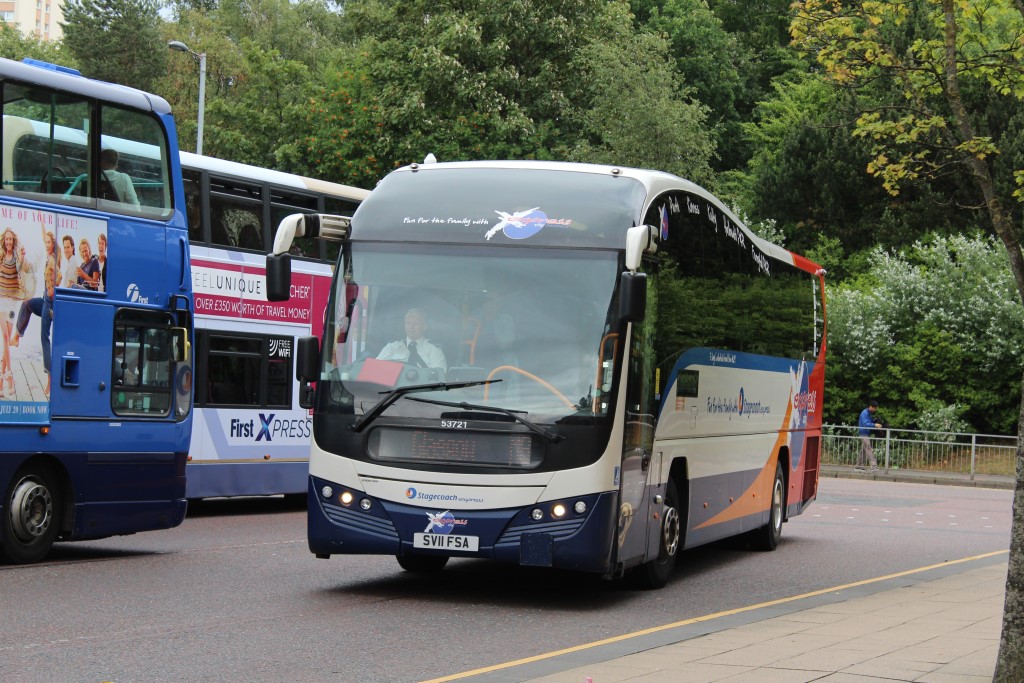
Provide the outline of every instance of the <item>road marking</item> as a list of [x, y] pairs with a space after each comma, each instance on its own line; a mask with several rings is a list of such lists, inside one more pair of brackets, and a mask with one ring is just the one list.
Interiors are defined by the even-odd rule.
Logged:
[[831, 587], [797, 595], [692, 618], [625, 634], [521, 659], [423, 681], [419, 683], [444, 683], [531, 663], [586, 650], [680, 627], [777, 605], [888, 580], [949, 566], [983, 559], [1009, 553], [1008, 549], [949, 561]]

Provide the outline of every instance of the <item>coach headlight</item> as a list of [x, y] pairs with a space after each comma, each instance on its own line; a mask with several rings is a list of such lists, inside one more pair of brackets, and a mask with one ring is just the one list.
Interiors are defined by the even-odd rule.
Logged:
[[567, 511], [566, 506], [562, 503], [556, 503], [551, 510], [552, 516], [557, 519], [564, 517]]
[[345, 490], [347, 491], [343, 491], [340, 497], [340, 500], [343, 505], [347, 506], [351, 504], [354, 498], [352, 492]]
[[322, 487], [321, 493], [322, 497], [326, 499], [330, 499], [333, 495], [333, 490], [331, 486], [327, 485]]

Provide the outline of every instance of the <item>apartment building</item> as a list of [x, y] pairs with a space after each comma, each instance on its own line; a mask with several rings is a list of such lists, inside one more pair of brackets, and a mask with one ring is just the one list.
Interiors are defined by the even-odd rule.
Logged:
[[60, 23], [63, 19], [63, 0], [0, 0], [0, 18], [8, 24], [17, 27], [26, 35], [33, 35], [48, 40], [55, 40], [61, 38], [62, 34]]

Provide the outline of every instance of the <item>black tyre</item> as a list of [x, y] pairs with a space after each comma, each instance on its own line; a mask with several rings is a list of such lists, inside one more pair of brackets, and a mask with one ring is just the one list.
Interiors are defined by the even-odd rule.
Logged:
[[750, 536], [751, 544], [756, 550], [771, 551], [777, 547], [782, 535], [783, 514], [785, 495], [785, 482], [781, 463], [777, 463], [776, 471], [772, 489], [770, 511], [768, 523], [761, 527], [752, 531]]
[[679, 510], [678, 495], [674, 481], [670, 479], [667, 486], [664, 505], [661, 512], [662, 520], [658, 557], [636, 568], [633, 573], [633, 579], [638, 587], [648, 589], [658, 589], [664, 587], [671, 576], [681, 547], [683, 535], [682, 524], [682, 517]]
[[424, 574], [439, 572], [445, 567], [449, 559], [449, 556], [423, 555], [398, 555], [397, 558], [399, 565], [405, 570], [413, 573]]
[[44, 558], [51, 548], [58, 534], [61, 508], [61, 495], [56, 479], [48, 468], [37, 466], [26, 466], [17, 472], [5, 495], [4, 506], [0, 520], [0, 559], [19, 564], [37, 562]]

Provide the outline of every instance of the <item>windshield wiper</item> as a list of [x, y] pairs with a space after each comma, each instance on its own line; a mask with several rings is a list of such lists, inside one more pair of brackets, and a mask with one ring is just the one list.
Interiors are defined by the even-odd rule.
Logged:
[[448, 391], [449, 390], [484, 385], [503, 381], [499, 379], [482, 380], [448, 383], [440, 382], [428, 384], [412, 385], [407, 385], [390, 390], [385, 397], [376, 404], [351, 425], [351, 429], [356, 432], [360, 431], [388, 408], [392, 404], [407, 394], [436, 390]]
[[466, 410], [476, 410], [503, 414], [511, 418], [520, 423], [549, 441], [555, 443], [565, 438], [564, 436], [551, 432], [515, 413], [521, 413], [527, 411], [515, 411], [499, 407], [471, 404], [464, 402], [450, 402], [431, 399], [417, 398], [410, 397], [409, 400], [450, 407], [457, 407]]

